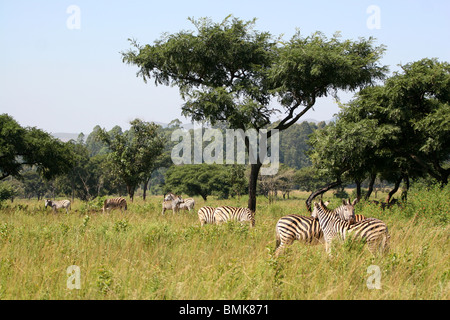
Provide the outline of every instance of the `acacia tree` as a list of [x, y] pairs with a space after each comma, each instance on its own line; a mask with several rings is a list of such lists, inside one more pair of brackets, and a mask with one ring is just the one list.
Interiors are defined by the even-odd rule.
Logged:
[[99, 136], [102, 141], [107, 144], [110, 150], [108, 157], [111, 163], [114, 172], [125, 183], [129, 197], [133, 201], [135, 189], [149, 174], [154, 169], [155, 161], [163, 151], [164, 141], [158, 132], [159, 126], [153, 123], [149, 123], [136, 119], [130, 122], [131, 128], [123, 133], [119, 129], [109, 133], [104, 130], [99, 131]]
[[[337, 93], [338, 90], [352, 90], [371, 84], [374, 80], [383, 78], [386, 68], [377, 64], [384, 50], [384, 46], [374, 47], [372, 38], [355, 41], [341, 41], [338, 33], [329, 39], [319, 32], [305, 38], [298, 32], [286, 43], [268, 33], [254, 30], [255, 19], [248, 21], [228, 17], [219, 24], [205, 18], [198, 20], [190, 19], [197, 31], [182, 31], [164, 36], [152, 45], [139, 45], [136, 41], [132, 41], [133, 49], [122, 53], [124, 62], [138, 66], [137, 76], [142, 77], [144, 81], [153, 78], [156, 85], [170, 85], [179, 87], [181, 96], [185, 102], [182, 108], [183, 115], [191, 117], [192, 121], [206, 121], [213, 125], [219, 121], [226, 121], [232, 129], [267, 128], [271, 123], [271, 117], [281, 114], [281, 119], [273, 129], [285, 130], [295, 123], [309, 110], [314, 106], [317, 98]], [[249, 180], [249, 197], [248, 208], [256, 210], [256, 187], [258, 175], [262, 164], [258, 158], [256, 163], [251, 164]], [[279, 105], [270, 102], [274, 98], [278, 98]], [[247, 151], [250, 143], [246, 138]], [[270, 130], [266, 138], [270, 138]]]

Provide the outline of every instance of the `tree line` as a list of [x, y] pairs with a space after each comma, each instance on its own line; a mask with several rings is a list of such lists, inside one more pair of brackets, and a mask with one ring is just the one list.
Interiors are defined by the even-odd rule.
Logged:
[[[248, 189], [248, 166], [236, 164], [228, 165], [210, 165], [206, 164], [174, 166], [170, 157], [172, 149], [177, 142], [170, 139], [173, 131], [183, 128], [181, 121], [175, 119], [165, 127], [136, 119], [130, 122], [131, 128], [124, 132], [120, 126], [115, 126], [108, 131], [96, 125], [89, 135], [79, 134], [78, 138], [65, 143], [38, 129], [20, 128], [25, 132], [40, 132], [40, 137], [46, 139], [38, 140], [29, 150], [35, 154], [35, 161], [23, 161], [22, 156], [18, 149], [12, 150], [8, 164], [4, 157], [1, 170], [3, 174], [1, 187], [3, 198], [13, 198], [17, 196], [25, 198], [37, 198], [63, 196], [89, 201], [97, 197], [114, 194], [127, 195], [132, 199], [136, 190], [140, 188], [145, 200], [149, 186], [156, 193], [174, 192], [202, 196], [205, 200], [210, 195], [226, 198], [245, 194]], [[292, 164], [293, 170], [311, 164], [303, 151], [309, 148], [307, 143], [308, 137], [313, 131], [325, 126], [324, 122], [316, 124], [311, 122], [304, 122], [295, 125], [280, 137], [280, 155], [281, 161]], [[26, 138], [4, 133], [2, 143], [2, 150], [6, 150], [9, 139], [11, 144]], [[1, 117], [5, 130], [10, 126], [21, 127], [10, 115], [3, 114]], [[257, 193], [267, 195], [273, 190], [267, 187], [261, 178], [261, 187]], [[44, 153], [47, 144], [54, 144], [54, 150], [48, 154]], [[16, 166], [16, 171], [7, 171], [8, 166]], [[191, 128], [192, 145], [196, 135]], [[215, 127], [225, 132], [225, 126]], [[295, 144], [297, 152], [291, 152]], [[289, 189], [294, 187], [291, 182]]]

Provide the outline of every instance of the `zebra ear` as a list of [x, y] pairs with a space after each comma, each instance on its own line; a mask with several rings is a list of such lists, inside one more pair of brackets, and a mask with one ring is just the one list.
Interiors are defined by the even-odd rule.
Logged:
[[347, 205], [347, 202], [344, 198], [342, 201], [343, 205]]
[[352, 203], [353, 206], [357, 204], [356, 203], [358, 202], [358, 200], [356, 197]]

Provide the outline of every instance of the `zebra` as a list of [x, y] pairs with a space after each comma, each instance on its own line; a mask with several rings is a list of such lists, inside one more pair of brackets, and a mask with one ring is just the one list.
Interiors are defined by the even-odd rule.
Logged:
[[206, 224], [214, 224], [215, 222], [215, 216], [214, 214], [215, 208], [210, 206], [203, 206], [205, 207], [201, 207], [198, 211], [198, 217], [202, 227]]
[[284, 247], [292, 244], [296, 240], [300, 240], [310, 244], [316, 244], [323, 240], [323, 235], [318, 220], [312, 217], [304, 216], [293, 214], [282, 217], [278, 221], [275, 228], [276, 234], [276, 238], [275, 257], [278, 257]]
[[183, 198], [180, 196], [176, 195], [171, 192], [169, 193], [166, 195], [165, 194], [164, 201], [169, 201], [173, 200], [178, 197]]
[[45, 207], [46, 209], [48, 205], [49, 206], [53, 208], [53, 212], [56, 213], [57, 209], [63, 208], [65, 209], [67, 214], [69, 213], [69, 208], [70, 210], [71, 203], [69, 200], [53, 201], [49, 199], [45, 200]]
[[[310, 216], [308, 217], [294, 214], [283, 217], [279, 219], [275, 227], [276, 237], [275, 257], [278, 257], [285, 247], [292, 244], [296, 240], [304, 241], [309, 244], [317, 244], [323, 241], [323, 234], [317, 219]], [[350, 220], [350, 223], [358, 222], [367, 219], [362, 215], [354, 215], [354, 206], [356, 203], [356, 198], [353, 202], [344, 200], [342, 205], [334, 209], [333, 212], [342, 220]], [[326, 201], [323, 206], [327, 206], [330, 202]]]
[[338, 235], [344, 240], [349, 235], [365, 240], [371, 253], [375, 254], [377, 247], [383, 251], [387, 249], [390, 237], [387, 226], [383, 221], [373, 218], [369, 218], [359, 222], [352, 224], [346, 221], [339, 219], [332, 211], [327, 209], [322, 202], [318, 203], [314, 203], [314, 209], [311, 217], [317, 218], [324, 235], [326, 253], [331, 254], [331, 244], [334, 238]]
[[179, 207], [180, 205], [183, 201], [181, 197], [182, 196], [176, 196], [174, 199], [170, 200], [166, 200], [166, 197], [164, 200], [162, 204], [162, 215], [164, 215], [165, 211], [169, 209], [170, 209], [174, 212], [172, 213], [175, 214], [175, 212], [179, 210]]
[[[355, 199], [352, 203], [349, 198], [348, 200], [343, 199], [343, 204], [333, 210], [336, 215], [342, 220], [348, 221], [352, 224], [363, 220], [367, 218], [363, 215], [359, 214], [354, 214], [354, 207], [357, 203], [357, 199]], [[329, 203], [330, 202], [326, 202], [322, 204], [328, 209], [327, 207]], [[350, 217], [353, 217], [353, 219], [349, 220]]]
[[193, 198], [186, 198], [188, 199], [184, 199], [183, 202], [180, 203], [179, 208], [179, 209], [184, 210], [189, 210], [190, 213], [191, 209], [194, 209], [195, 201]]
[[122, 212], [127, 210], [127, 200], [121, 197], [116, 197], [118, 198], [114, 198], [106, 199], [102, 208], [102, 212], [104, 213], [105, 211], [107, 212], [114, 209], [119, 208], [120, 208]]
[[248, 208], [236, 207], [226, 206], [222, 206], [215, 209], [214, 213], [214, 217], [216, 224], [220, 224], [224, 222], [233, 221], [240, 221], [238, 222], [250, 221], [250, 227], [255, 227], [255, 213]]

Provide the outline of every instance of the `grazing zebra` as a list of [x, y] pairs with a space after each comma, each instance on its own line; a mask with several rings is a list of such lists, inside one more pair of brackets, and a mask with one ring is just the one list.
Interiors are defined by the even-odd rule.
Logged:
[[182, 210], [188, 210], [190, 213], [191, 209], [193, 209], [195, 204], [195, 200], [192, 198], [186, 198], [188, 199], [184, 199], [179, 205], [179, 209]]
[[[292, 215], [285, 216], [279, 219], [276, 225], [276, 238], [275, 257], [279, 256], [279, 255], [285, 247], [292, 244], [296, 239], [311, 244], [317, 244], [323, 240], [323, 234], [319, 224], [318, 220], [311, 216], [307, 217], [293, 214], [295, 215]], [[356, 199], [353, 203], [344, 200], [342, 205], [333, 210], [334, 214], [341, 218], [343, 220], [352, 220], [354, 216], [354, 206]], [[365, 219], [363, 215], [358, 215], [357, 219]], [[325, 206], [329, 204], [329, 202], [325, 202]]]
[[296, 240], [300, 240], [312, 244], [316, 244], [323, 239], [323, 234], [320, 228], [318, 220], [311, 217], [309, 217], [292, 214], [283, 217], [279, 219], [276, 225], [276, 244], [275, 257], [278, 257], [284, 248], [285, 247], [292, 244]]
[[122, 212], [127, 210], [127, 204], [126, 199], [125, 199], [121, 197], [117, 197], [117, 198], [106, 199], [102, 208], [102, 211], [104, 214], [105, 210], [107, 212], [114, 209], [119, 208], [120, 208]]
[[214, 213], [214, 217], [217, 224], [230, 221], [240, 221], [238, 222], [250, 221], [250, 227], [255, 227], [255, 213], [248, 208], [226, 206], [222, 206], [215, 209]]
[[170, 209], [174, 212], [172, 213], [175, 214], [175, 212], [179, 210], [180, 203], [184, 202], [180, 196], [176, 196], [173, 200], [164, 200], [162, 204], [162, 215], [164, 215], [165, 211]]
[[49, 206], [53, 208], [53, 212], [56, 213], [57, 209], [63, 208], [66, 209], [66, 212], [68, 215], [71, 203], [69, 200], [53, 201], [49, 199], [48, 199], [46, 200], [45, 201], [45, 207], [46, 209], [48, 205]]
[[215, 208], [210, 206], [203, 206], [205, 207], [201, 207], [198, 211], [198, 215], [201, 226], [202, 227], [206, 224], [214, 224], [215, 222], [215, 218], [214, 214]]
[[387, 249], [390, 237], [388, 233], [388, 229], [386, 225], [383, 221], [377, 219], [371, 218], [352, 224], [346, 221], [340, 219], [330, 210], [328, 210], [321, 201], [320, 203], [314, 203], [313, 217], [318, 219], [321, 228], [324, 235], [326, 252], [329, 254], [331, 253], [331, 243], [336, 236], [340, 236], [344, 240], [349, 235], [365, 240], [371, 253], [375, 254], [377, 247], [383, 251]]

